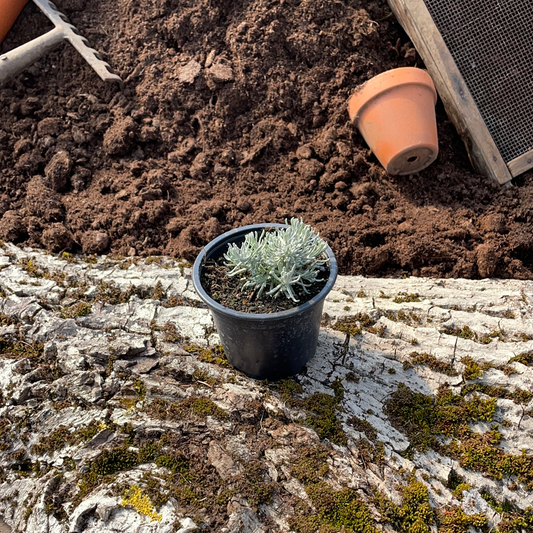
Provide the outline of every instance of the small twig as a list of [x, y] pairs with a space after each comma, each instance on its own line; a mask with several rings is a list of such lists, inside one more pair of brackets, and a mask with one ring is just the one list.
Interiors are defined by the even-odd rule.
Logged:
[[348, 356], [349, 350], [350, 332], [349, 334], [347, 331], [345, 340], [342, 347], [342, 364], [344, 367], [347, 354]]
[[457, 346], [458, 342], [458, 336], [456, 336], [453, 353], [452, 355], [451, 364], [453, 365], [455, 361], [456, 351]]
[[522, 410], [522, 414], [518, 423], [517, 428], [518, 429], [520, 429], [520, 426], [523, 419], [525, 415], [525, 408], [522, 404], [521, 406]]

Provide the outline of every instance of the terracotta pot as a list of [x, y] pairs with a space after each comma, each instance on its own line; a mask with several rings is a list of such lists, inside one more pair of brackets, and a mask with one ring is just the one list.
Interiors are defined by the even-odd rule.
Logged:
[[0, 43], [2, 42], [16, 20], [28, 0], [0, 0]]
[[348, 102], [348, 111], [351, 119], [358, 128], [367, 143], [389, 174], [402, 175], [418, 172], [432, 163], [438, 155], [438, 143], [435, 110], [437, 95], [432, 79], [426, 71], [417, 68], [407, 67], [390, 70], [371, 79], [359, 87]]

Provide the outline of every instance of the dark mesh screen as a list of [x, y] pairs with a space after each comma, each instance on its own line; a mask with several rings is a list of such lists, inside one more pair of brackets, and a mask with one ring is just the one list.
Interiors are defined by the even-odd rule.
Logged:
[[470, 91], [488, 129], [505, 163], [533, 149], [533, 4], [531, 0], [462, 0], [451, 2], [447, 0], [424, 0], [427, 7]]

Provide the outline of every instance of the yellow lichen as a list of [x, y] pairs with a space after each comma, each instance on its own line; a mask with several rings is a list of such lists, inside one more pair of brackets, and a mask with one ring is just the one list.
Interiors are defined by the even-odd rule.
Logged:
[[132, 485], [123, 493], [122, 505], [123, 507], [130, 506], [139, 513], [149, 517], [153, 521], [162, 521], [162, 514], [156, 512], [153, 504], [148, 496], [142, 492], [141, 488], [137, 485]]

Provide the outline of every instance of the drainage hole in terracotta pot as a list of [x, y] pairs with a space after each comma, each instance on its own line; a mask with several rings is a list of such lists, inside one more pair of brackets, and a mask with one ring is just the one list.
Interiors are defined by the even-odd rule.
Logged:
[[412, 163], [416, 162], [417, 160], [418, 162], [419, 157], [417, 156], [412, 156], [407, 159], [407, 162]]

